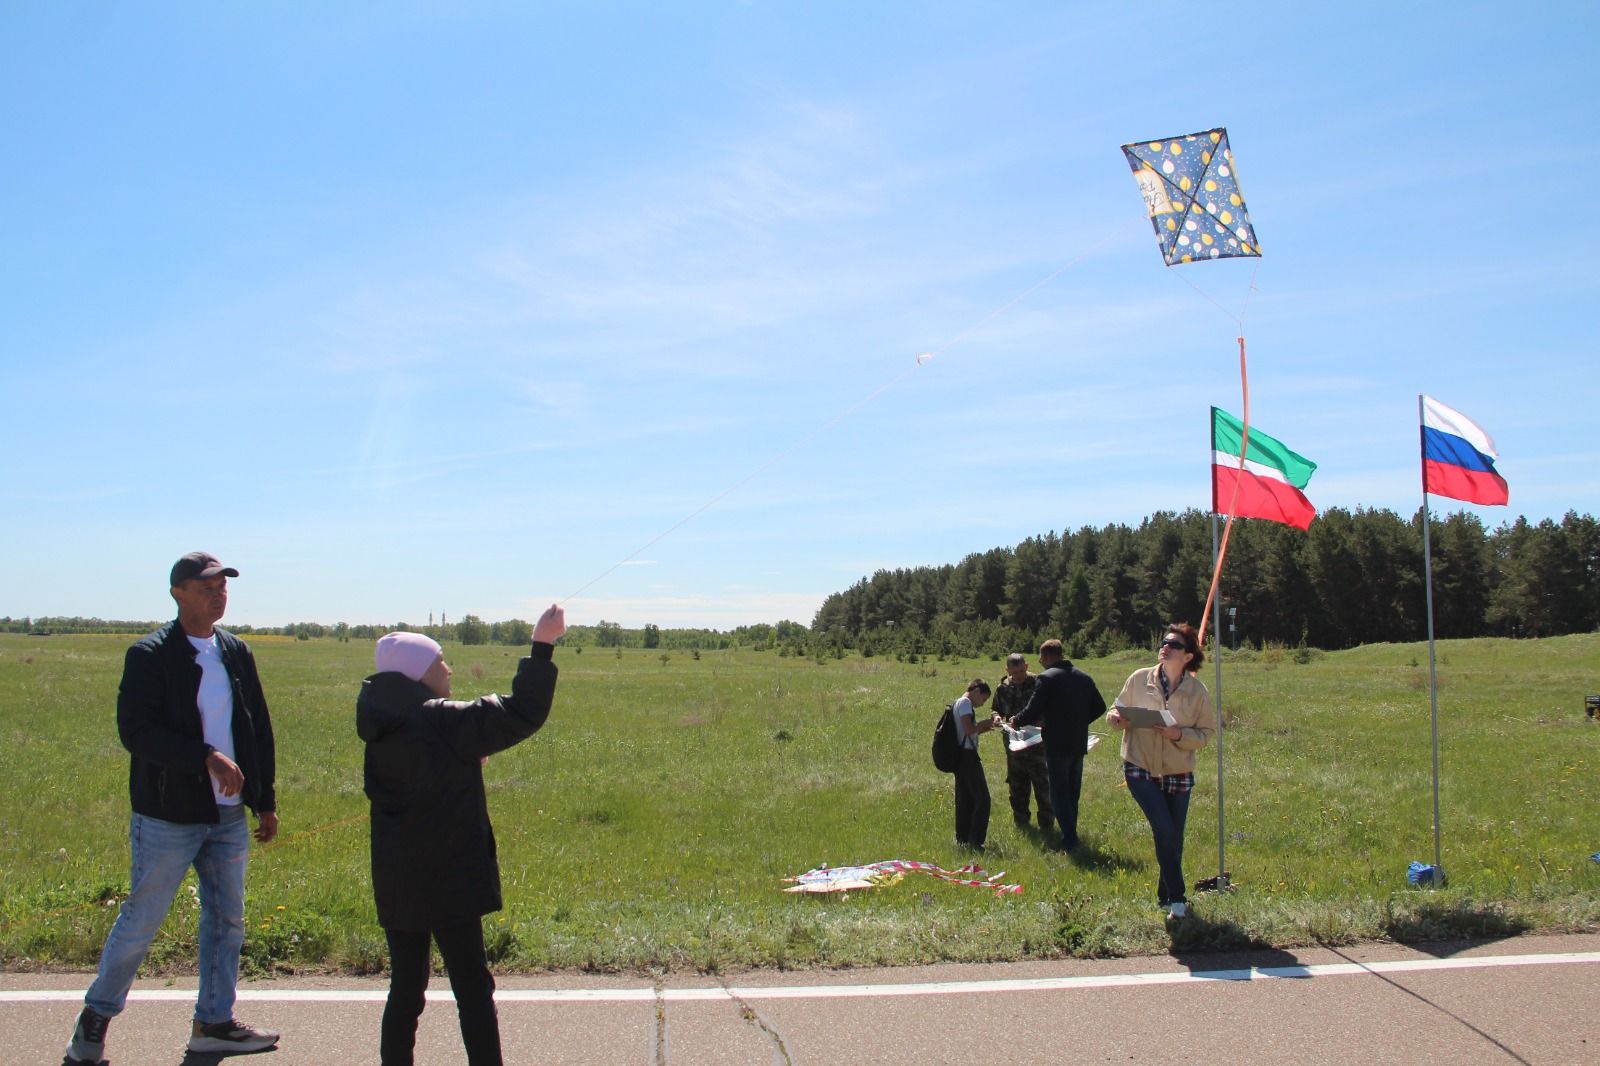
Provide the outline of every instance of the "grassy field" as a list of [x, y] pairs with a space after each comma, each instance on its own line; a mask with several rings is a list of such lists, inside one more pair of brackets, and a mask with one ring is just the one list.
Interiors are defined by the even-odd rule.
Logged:
[[[557, 651], [562, 676], [549, 726], [526, 744], [490, 760], [487, 770], [507, 907], [486, 922], [492, 954], [501, 969], [719, 970], [1042, 957], [1588, 929], [1600, 924], [1599, 725], [1584, 718], [1583, 696], [1600, 690], [1600, 633], [1538, 641], [1478, 640], [1440, 644], [1445, 890], [1408, 888], [1407, 862], [1433, 859], [1426, 645], [1373, 646], [1340, 653], [1246, 652], [1226, 663], [1226, 825], [1234, 893], [1196, 896], [1196, 918], [1168, 931], [1154, 903], [1155, 866], [1147, 828], [1122, 786], [1114, 739], [1087, 757], [1081, 828], [1089, 856], [1076, 864], [1011, 825], [997, 740], [982, 745], [995, 803], [986, 868], [1026, 887], [1007, 897], [919, 878], [844, 896], [786, 896], [781, 878], [815, 867], [902, 858], [955, 867], [949, 778], [931, 768], [927, 742], [936, 713], [975, 675], [998, 681], [999, 662], [810, 661], [752, 652]], [[0, 635], [0, 964], [10, 968], [92, 966], [127, 882], [126, 755], [115, 738], [114, 699], [126, 637]], [[367, 875], [367, 828], [352, 701], [370, 662], [370, 644], [254, 638], [278, 737], [281, 838], [253, 857], [249, 878], [247, 968], [376, 970], [384, 964]], [[1216, 761], [1213, 748], [1201, 754], [1185, 868], [1190, 881], [1217, 872]], [[517, 649], [449, 647], [458, 697], [508, 687]], [[153, 967], [192, 965], [197, 909], [185, 891], [151, 955]], [[1150, 653], [1081, 662], [1109, 697]]]

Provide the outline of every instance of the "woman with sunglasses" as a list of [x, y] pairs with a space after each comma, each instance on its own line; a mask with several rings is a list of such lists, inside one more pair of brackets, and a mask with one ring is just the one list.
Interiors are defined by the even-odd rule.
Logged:
[[[1182, 866], [1183, 835], [1194, 777], [1195, 755], [1215, 734], [1216, 720], [1208, 692], [1196, 675], [1204, 657], [1195, 628], [1187, 624], [1172, 624], [1159, 644], [1157, 666], [1137, 670], [1128, 678], [1107, 717], [1109, 725], [1124, 732], [1121, 748], [1127, 787], [1151, 826], [1159, 869], [1158, 900], [1170, 919], [1182, 919], [1188, 912]], [[1134, 725], [1117, 707], [1160, 709], [1171, 724]]]

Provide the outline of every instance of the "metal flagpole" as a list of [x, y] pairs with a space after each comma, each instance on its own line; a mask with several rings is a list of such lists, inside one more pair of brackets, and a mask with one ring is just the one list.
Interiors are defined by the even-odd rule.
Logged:
[[[1215, 657], [1215, 696], [1214, 703], [1216, 714], [1218, 842], [1218, 867], [1217, 886], [1219, 891], [1224, 891], [1228, 888], [1225, 855], [1226, 842], [1225, 823], [1223, 746], [1224, 725], [1222, 681], [1221, 604], [1219, 599], [1215, 601], [1215, 623], [1213, 627], [1213, 653]], [[1219, 551], [1219, 540], [1217, 516], [1214, 509], [1211, 518], [1214, 563]]]
[[[1440, 814], [1440, 785], [1436, 662], [1432, 591], [1430, 521], [1425, 466], [1419, 458], [1419, 465], [1423, 471], [1422, 495], [1423, 531], [1429, 671], [1433, 792], [1434, 863], [1435, 875], [1431, 883], [1437, 886], [1442, 876]], [[1418, 401], [1419, 423], [1419, 435], [1424, 432], [1423, 396], [1419, 394]]]

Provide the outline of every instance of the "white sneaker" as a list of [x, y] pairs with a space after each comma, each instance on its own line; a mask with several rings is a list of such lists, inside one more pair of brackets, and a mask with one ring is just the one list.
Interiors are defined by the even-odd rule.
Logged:
[[1188, 910], [1186, 902], [1175, 902], [1169, 905], [1167, 916], [1167, 920], [1177, 920], [1185, 918], [1188, 914]]

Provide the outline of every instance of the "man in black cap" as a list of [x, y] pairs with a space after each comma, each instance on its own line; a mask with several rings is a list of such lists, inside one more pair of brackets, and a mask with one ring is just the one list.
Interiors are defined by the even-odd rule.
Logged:
[[246, 644], [216, 625], [227, 608], [227, 578], [239, 575], [206, 552], [192, 552], [177, 560], [170, 573], [170, 590], [179, 610], [177, 619], [132, 645], [127, 652], [116, 706], [119, 736], [131, 755], [131, 887], [104, 946], [97, 976], [87, 993], [66, 1054], [66, 1066], [101, 1063], [108, 1022], [124, 1009], [130, 986], [190, 866], [199, 880], [199, 991], [188, 1049], [193, 1052], [231, 1054], [268, 1049], [279, 1035], [247, 1027], [233, 1018], [240, 954], [244, 938], [244, 884], [250, 834], [245, 807], [257, 813], [256, 841], [265, 844], [277, 835], [274, 744], [268, 710], [252, 653]]

